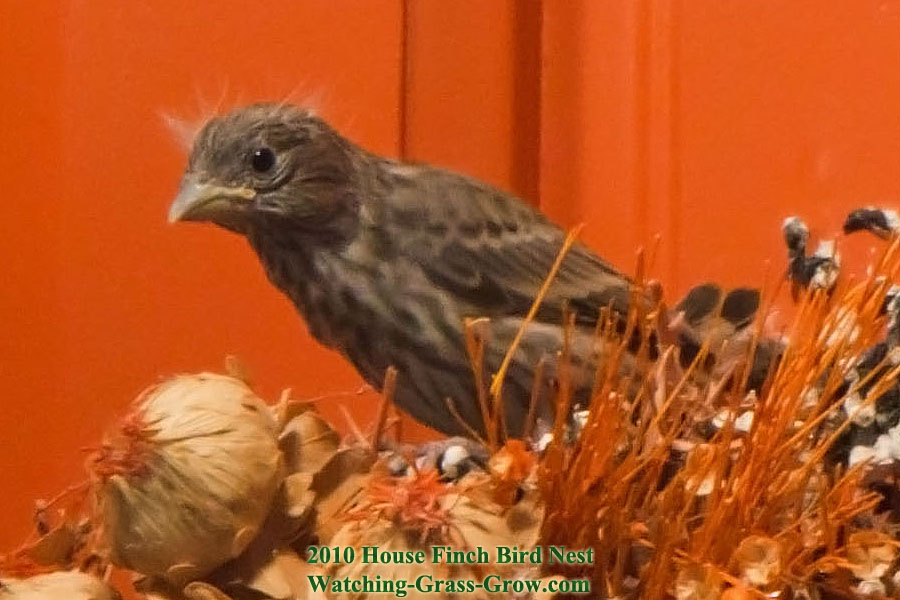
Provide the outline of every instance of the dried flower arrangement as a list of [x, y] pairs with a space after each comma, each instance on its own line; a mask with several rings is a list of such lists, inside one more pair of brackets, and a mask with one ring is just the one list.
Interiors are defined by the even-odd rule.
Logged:
[[[900, 296], [892, 286], [900, 267], [900, 241], [889, 212], [865, 209], [852, 213], [846, 231], [869, 230], [887, 239], [880, 257], [864, 278], [843, 277], [833, 245], [806, 256], [807, 230], [799, 219], [784, 222], [796, 316], [780, 337], [765, 331], [766, 309], [758, 312], [754, 325], [733, 336], [708, 335], [691, 361], [681, 361], [667, 341], [679, 324], [666, 321], [664, 305], [630, 317], [624, 331], [607, 318], [596, 331], [604, 349], [589, 406], [573, 406], [565, 346], [558, 371], [555, 419], [537, 441], [505, 440], [503, 434], [502, 371], [482, 396], [485, 435], [412, 446], [391, 435], [393, 373], [389, 371], [380, 412], [369, 436], [359, 430], [345, 443], [311, 405], [284, 397], [269, 407], [254, 394], [241, 369], [231, 362], [230, 376], [205, 374], [174, 377], [146, 390], [111, 435], [90, 454], [87, 481], [39, 507], [37, 539], [0, 559], [0, 599], [117, 597], [107, 581], [112, 570], [134, 571], [139, 592], [155, 599], [328, 598], [334, 591], [313, 589], [308, 576], [411, 581], [423, 575], [447, 581], [481, 580], [490, 572], [506, 579], [554, 580], [584, 578], [591, 582], [590, 597], [706, 599], [900, 597], [897, 464], [900, 459], [900, 349]], [[580, 564], [495, 564], [475, 564], [339, 561], [314, 564], [305, 550], [314, 543], [343, 548], [375, 547], [398, 558], [436, 546], [457, 549], [515, 547], [523, 551], [549, 545], [593, 549], [593, 561]], [[427, 597], [510, 597], [484, 590], [442, 589]], [[481, 322], [472, 325], [469, 343], [474, 372], [479, 372]], [[348, 592], [336, 596], [356, 598], [397, 597], [394, 592]], [[514, 594], [523, 598], [557, 597], [546, 590]], [[659, 343], [659, 357], [650, 358], [650, 342]], [[778, 290], [763, 295], [770, 307]], [[635, 279], [644, 287], [642, 262]]]

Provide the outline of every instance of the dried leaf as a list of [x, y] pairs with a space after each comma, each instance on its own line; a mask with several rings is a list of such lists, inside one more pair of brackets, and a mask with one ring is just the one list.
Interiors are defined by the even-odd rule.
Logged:
[[312, 589], [306, 575], [314, 572], [313, 566], [300, 559], [296, 553], [287, 549], [282, 549], [272, 554], [271, 560], [262, 566], [247, 584], [250, 587], [274, 598], [287, 598], [298, 599], [305, 598]]
[[225, 359], [225, 372], [227, 375], [244, 383], [249, 387], [253, 387], [253, 379], [249, 369], [246, 364], [239, 357], [232, 355], [228, 355]]
[[330, 539], [342, 525], [338, 517], [359, 498], [370, 477], [370, 471], [377, 457], [367, 448], [356, 447], [337, 451], [313, 477], [312, 490], [316, 494], [315, 504], [317, 519], [317, 530], [321, 543], [328, 544]]
[[302, 518], [313, 506], [316, 496], [315, 492], [312, 488], [313, 482], [313, 474], [305, 472], [303, 473], [295, 473], [285, 478], [284, 485], [285, 493], [287, 501], [287, 515], [293, 518]]
[[298, 403], [292, 403], [296, 412], [285, 424], [279, 437], [279, 445], [285, 457], [285, 463], [288, 473], [314, 473], [320, 470], [338, 450], [340, 443], [339, 435], [311, 406]]

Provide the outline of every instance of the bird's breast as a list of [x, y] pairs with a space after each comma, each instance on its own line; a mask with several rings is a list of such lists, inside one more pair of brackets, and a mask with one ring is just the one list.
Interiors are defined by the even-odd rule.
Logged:
[[261, 243], [254, 244], [271, 282], [291, 300], [305, 321], [312, 335], [322, 344], [340, 351], [348, 357], [369, 381], [380, 382], [387, 366], [401, 367], [411, 353], [443, 351], [456, 353], [464, 348], [463, 317], [450, 298], [430, 284], [416, 266], [399, 259], [389, 260], [355, 244], [338, 251], [313, 251]]

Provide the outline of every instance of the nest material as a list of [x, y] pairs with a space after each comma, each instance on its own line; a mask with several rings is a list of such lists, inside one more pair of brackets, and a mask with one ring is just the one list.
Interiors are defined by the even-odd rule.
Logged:
[[59, 571], [38, 575], [24, 579], [0, 579], [0, 599], [5, 600], [119, 600], [120, 596], [116, 591], [99, 579], [90, 575], [76, 571]]
[[[481, 581], [489, 573], [509, 578], [540, 575], [536, 567], [497, 564], [497, 546], [533, 548], [536, 542], [541, 513], [540, 504], [534, 495], [516, 502], [513, 507], [496, 503], [489, 495], [495, 481], [486, 473], [471, 474], [455, 482], [442, 482], [440, 473], [433, 469], [418, 471], [399, 478], [382, 472], [376, 467], [375, 473], [355, 506], [345, 513], [343, 526], [328, 543], [340, 547], [376, 547], [383, 551], [400, 552], [402, 556], [421, 551], [427, 559], [425, 563], [366, 564], [361, 561], [333, 565], [325, 572], [335, 578], [404, 580], [411, 583], [422, 576], [434, 581]], [[484, 549], [489, 565], [445, 563], [442, 554], [435, 563], [432, 546], [456, 550]], [[485, 598], [494, 596], [483, 591], [451, 587], [438, 593], [411, 593], [409, 597]], [[393, 592], [378, 594], [361, 594], [346, 596], [357, 598], [381, 598], [396, 597]]]
[[182, 584], [195, 580], [241, 554], [260, 531], [282, 479], [282, 457], [277, 445], [275, 424], [266, 405], [242, 382], [226, 376], [203, 374], [173, 378], [143, 393], [131, 414], [89, 461], [103, 543], [113, 564]]
[[[231, 369], [239, 378], [204, 374], [173, 379], [149, 390], [89, 463], [96, 505], [39, 524], [43, 536], [0, 561], [0, 572], [19, 576], [1, 581], [0, 600], [71, 575], [41, 572], [79, 568], [101, 573], [109, 560], [144, 576], [138, 585], [148, 598], [178, 600], [333, 597], [332, 590], [314, 593], [308, 578], [479, 580], [487, 573], [542, 580], [588, 578], [595, 598], [703, 600], [747, 598], [808, 598], [900, 597], [897, 536], [900, 506], [894, 449], [886, 448], [897, 431], [898, 307], [891, 284], [900, 269], [900, 245], [894, 232], [870, 217], [873, 232], [891, 241], [869, 275], [855, 282], [841, 278], [836, 251], [807, 256], [808, 227], [794, 219], [785, 228], [797, 315], [780, 339], [770, 339], [761, 310], [754, 325], [740, 334], [702, 339], [688, 362], [663, 343], [656, 361], [630, 342], [666, 339], [665, 307], [630, 316], [625, 332], [608, 320], [597, 331], [609, 353], [600, 364], [591, 404], [572, 408], [566, 368], [560, 368], [554, 422], [530, 425], [539, 441], [504, 440], [500, 377], [481, 399], [488, 437], [480, 442], [449, 440], [414, 446], [386, 438], [390, 384], [371, 437], [356, 428], [355, 438], [345, 443], [311, 405], [288, 399], [268, 408], [249, 390], [244, 369]], [[443, 544], [455, 550], [517, 546], [521, 551], [548, 544], [595, 550], [593, 564], [523, 566], [430, 564], [430, 546]], [[305, 550], [312, 543], [391, 551], [427, 551], [427, 564], [309, 564]], [[487, 597], [487, 593], [444, 589], [428, 598]], [[100, 599], [109, 590], [89, 575], [77, 576]], [[769, 368], [755, 381], [761, 348], [770, 353]], [[395, 597], [392, 592], [371, 592], [338, 597]], [[480, 355], [473, 338], [473, 362]], [[777, 294], [763, 294], [764, 305]]]

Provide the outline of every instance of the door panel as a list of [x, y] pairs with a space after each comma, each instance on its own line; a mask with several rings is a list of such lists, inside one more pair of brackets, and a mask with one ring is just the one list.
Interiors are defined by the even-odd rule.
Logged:
[[[541, 207], [564, 223], [587, 222], [585, 238], [622, 267], [630, 268], [637, 245], [649, 246], [657, 232], [663, 238], [656, 272], [674, 298], [692, 284], [709, 278], [731, 285], [760, 285], [769, 259], [776, 273], [784, 263], [779, 224], [785, 217], [796, 213], [808, 219], [815, 235], [835, 236], [848, 209], [864, 204], [900, 204], [900, 181], [895, 175], [900, 161], [900, 3], [875, 1], [720, 2], [679, 0], [622, 2], [545, 2]], [[848, 242], [850, 253], [865, 254], [867, 240]]]

